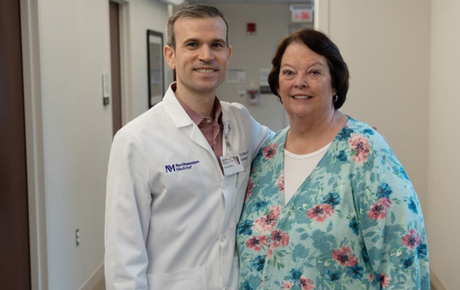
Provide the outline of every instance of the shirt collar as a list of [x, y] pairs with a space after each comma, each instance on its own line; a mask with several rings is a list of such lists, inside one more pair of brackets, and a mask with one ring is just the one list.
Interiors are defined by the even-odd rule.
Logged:
[[[178, 101], [187, 114], [197, 126], [203, 122], [209, 122], [214, 121], [214, 123], [221, 124], [222, 122], [222, 110], [220, 102], [218, 98], [216, 96], [215, 98], [213, 111], [214, 113], [214, 118], [206, 117], [193, 110], [174, 93], [175, 96]], [[173, 87], [174, 92], [175, 91], [175, 87]]]

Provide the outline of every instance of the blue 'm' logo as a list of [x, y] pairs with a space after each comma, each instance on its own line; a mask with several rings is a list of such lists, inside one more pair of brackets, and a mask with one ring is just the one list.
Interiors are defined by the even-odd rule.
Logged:
[[166, 173], [174, 171], [174, 172], [176, 171], [175, 166], [176, 165], [165, 165], [165, 167]]

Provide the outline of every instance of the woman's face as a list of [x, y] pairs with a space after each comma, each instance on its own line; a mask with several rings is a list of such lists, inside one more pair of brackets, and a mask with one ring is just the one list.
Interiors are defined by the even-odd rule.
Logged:
[[336, 92], [332, 87], [330, 71], [325, 57], [314, 52], [302, 43], [292, 43], [286, 49], [282, 57], [280, 69], [278, 93], [289, 116], [292, 122], [294, 118], [307, 118], [311, 121], [315, 121], [318, 118], [324, 118], [329, 114], [334, 112], [332, 99]]

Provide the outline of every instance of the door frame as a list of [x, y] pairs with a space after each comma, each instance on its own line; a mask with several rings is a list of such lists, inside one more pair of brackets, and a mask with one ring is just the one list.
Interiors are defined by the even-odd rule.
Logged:
[[314, 29], [319, 30], [328, 35], [329, 33], [329, 8], [330, 4], [329, 1], [331, 0], [314, 0]]
[[108, 6], [110, 2], [115, 2], [119, 4], [119, 22], [120, 26], [119, 29], [120, 44], [119, 42], [120, 50], [120, 63], [121, 97], [121, 104], [122, 126], [129, 122], [133, 118], [132, 109], [132, 87], [131, 74], [132, 61], [130, 55], [130, 43], [131, 35], [129, 27], [130, 15], [129, 0], [107, 0]]
[[48, 289], [47, 245], [46, 228], [46, 201], [45, 190], [43, 136], [40, 67], [39, 28], [38, 6], [37, 1], [31, 0], [20, 0], [22, 44], [24, 96], [25, 123], [27, 170], [27, 177], [29, 216], [30, 260], [31, 290], [41, 290]]

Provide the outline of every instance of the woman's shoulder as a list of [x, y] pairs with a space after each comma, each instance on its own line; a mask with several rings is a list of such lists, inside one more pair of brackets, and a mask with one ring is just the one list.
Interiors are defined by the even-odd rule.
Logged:
[[348, 120], [346, 126], [348, 128], [356, 133], [365, 134], [373, 136], [374, 134], [378, 132], [368, 124], [362, 121], [357, 120], [349, 116], [348, 115]]
[[364, 122], [356, 120], [350, 117], [346, 125], [343, 129], [341, 133], [344, 137], [350, 138], [354, 133], [355, 137], [357, 135], [355, 134], [363, 136], [370, 141], [376, 145], [385, 147], [389, 146], [384, 137], [375, 129], [368, 124]]
[[278, 143], [282, 143], [284, 144], [287, 132], [289, 131], [289, 127], [287, 127], [278, 131], [265, 141], [265, 142], [262, 147], [267, 147], [265, 146], [272, 145]]
[[356, 154], [360, 156], [360, 152], [364, 149], [367, 153], [364, 155], [369, 156], [369, 160], [373, 160], [375, 162], [381, 162], [384, 160], [396, 166], [402, 166], [386, 139], [377, 131], [365, 122], [358, 121], [350, 117], [347, 125], [341, 133], [343, 136], [338, 138], [342, 138], [341, 142], [344, 141], [353, 149], [352, 154]]

